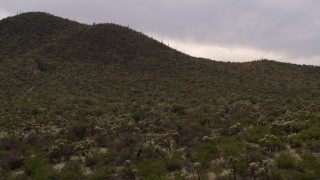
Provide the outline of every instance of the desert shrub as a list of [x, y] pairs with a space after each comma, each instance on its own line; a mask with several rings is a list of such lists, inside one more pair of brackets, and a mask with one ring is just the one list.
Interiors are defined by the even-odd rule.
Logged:
[[299, 164], [304, 170], [305, 171], [315, 172], [316, 174], [320, 175], [320, 158], [317, 156], [311, 153], [304, 153], [306, 154], [302, 154], [301, 159], [302, 157], [302, 160], [300, 164]]
[[144, 116], [142, 112], [137, 111], [137, 112], [132, 113], [131, 116], [132, 119], [137, 122], [143, 119]]
[[24, 167], [26, 175], [30, 176], [33, 179], [58, 179], [58, 174], [49, 163], [48, 163], [46, 159], [40, 156], [33, 158], [26, 162]]
[[[25, 174], [12, 174], [12, 173], [7, 177], [4, 178], [7, 180], [24, 180], [28, 179], [28, 176]], [[0, 176], [1, 177], [4, 177], [2, 176], [1, 175], [0, 173]]]
[[176, 171], [175, 173], [174, 171], [174, 178], [172, 179], [177, 180], [185, 180], [185, 176], [184, 178], [185, 174], [184, 174], [180, 171]]
[[77, 161], [71, 161], [67, 163], [66, 163], [65, 167], [62, 168], [59, 174], [59, 179], [63, 179], [74, 180], [82, 179], [83, 177], [83, 175], [81, 169], [81, 163]]
[[153, 131], [155, 132], [153, 133], [164, 133], [165, 131], [166, 130], [164, 126], [156, 126]]
[[1, 139], [0, 140], [0, 149], [5, 150], [17, 149], [19, 145], [19, 141], [16, 138], [12, 137], [6, 137]]
[[88, 157], [86, 160], [85, 165], [90, 167], [95, 166], [107, 165], [109, 160], [108, 156], [109, 157], [110, 156], [109, 153], [102, 153], [98, 154], [93, 154], [93, 155]]
[[248, 166], [247, 162], [241, 157], [240, 156], [239, 161], [237, 164], [237, 173], [242, 176], [242, 177], [246, 175]]
[[121, 151], [117, 152], [117, 156], [114, 159], [115, 164], [118, 166], [124, 165], [123, 164], [123, 162], [128, 159], [130, 159], [133, 153], [129, 150], [128, 149], [124, 149]]
[[282, 170], [278, 169], [272, 169], [270, 173], [270, 178], [276, 180], [280, 180], [284, 179], [284, 172]]
[[24, 160], [21, 151], [13, 150], [15, 151], [0, 151], [0, 167], [2, 167], [4, 169], [12, 169], [10, 170], [16, 169], [22, 166], [24, 162]]
[[186, 113], [186, 106], [182, 104], [173, 104], [171, 107], [171, 112], [177, 114], [178, 115], [182, 115]]
[[306, 173], [301, 173], [297, 176], [295, 176], [296, 179], [305, 180], [311, 180], [319, 178], [319, 174], [316, 174], [308, 172]]
[[10, 137], [6, 138], [2, 138], [0, 141], [0, 167], [4, 169], [16, 169], [22, 166], [24, 162], [23, 155], [21, 151], [18, 143], [19, 143], [17, 139]]
[[21, 143], [21, 150], [23, 153], [24, 154], [30, 155], [32, 153], [33, 147], [31, 144], [27, 144], [23, 143], [22, 145]]
[[41, 59], [35, 59], [36, 68], [43, 72], [48, 72], [52, 71], [57, 67], [53, 66], [55, 65], [45, 60]]
[[184, 145], [185, 146], [191, 146], [197, 143], [196, 140], [196, 138], [201, 138], [207, 134], [208, 134], [208, 129], [204, 128], [206, 127], [201, 127], [188, 124], [186, 124], [181, 127], [181, 128], [178, 129], [179, 136], [180, 134], [180, 139], [179, 143]]
[[68, 128], [68, 138], [72, 140], [81, 140], [86, 137], [86, 136], [89, 132], [90, 128], [91, 130], [90, 124], [86, 123], [83, 123], [75, 122], [69, 127]]
[[300, 138], [293, 138], [291, 143], [290, 143], [293, 148], [297, 148], [302, 147], [303, 143], [303, 140]]
[[107, 145], [109, 139], [108, 138], [105, 134], [96, 134], [94, 137], [94, 139], [98, 146], [103, 147]]
[[278, 167], [284, 169], [293, 169], [295, 167], [296, 163], [296, 159], [289, 154], [290, 153], [285, 152], [281, 152], [276, 158], [275, 160]]
[[260, 126], [256, 126], [254, 127], [248, 131], [245, 135], [245, 139], [250, 142], [256, 143], [260, 142], [258, 141], [263, 138], [267, 133], [268, 135], [268, 131], [267, 128]]
[[319, 127], [314, 126], [306, 130], [299, 133], [299, 136], [304, 140], [309, 140], [314, 139], [319, 140], [320, 138], [320, 132], [318, 128]]
[[104, 165], [106, 166], [102, 166], [97, 169], [96, 169], [94, 173], [88, 177], [91, 180], [92, 180], [109, 179], [110, 179], [110, 178], [115, 172], [115, 168], [110, 166]]
[[85, 162], [85, 166], [90, 167], [96, 166], [99, 162], [99, 160], [97, 156], [95, 155], [91, 156], [90, 156], [86, 158]]
[[194, 123], [198, 125], [203, 126], [207, 124], [208, 124], [208, 118], [204, 116], [200, 116], [196, 118], [194, 122]]
[[305, 179], [309, 180], [310, 179], [318, 179], [312, 177], [317, 177], [309, 173], [301, 172], [290, 169], [271, 169], [269, 176], [269, 179], [275, 180], [292, 179], [297, 179], [301, 180]]
[[166, 172], [166, 167], [164, 162], [159, 160], [156, 161], [146, 160], [141, 162], [137, 165], [138, 173], [138, 175], [143, 179], [152, 179], [156, 180], [163, 179], [167, 179], [165, 178]]
[[3, 179], [9, 179], [11, 172], [10, 174], [10, 170], [1, 168], [0, 171], [0, 177]]
[[148, 146], [144, 148], [143, 147], [140, 157], [142, 159], [157, 159], [161, 157], [161, 152], [159, 152], [159, 150], [154, 148], [153, 146]]
[[223, 137], [225, 138], [221, 138], [221, 145], [222, 153], [223, 153], [227, 156], [233, 156], [237, 157], [241, 152], [244, 146], [243, 142], [239, 141], [237, 138], [233, 137]]
[[49, 156], [49, 160], [51, 163], [55, 163], [60, 161], [61, 157], [61, 151], [58, 146], [54, 145], [51, 147], [50, 147], [48, 155]]
[[115, 137], [112, 142], [111, 142], [106, 146], [109, 147], [110, 149], [114, 149], [118, 151], [119, 151], [123, 149], [128, 147], [128, 142], [127, 144], [128, 137], [122, 136], [117, 136], [119, 137]]
[[68, 143], [69, 144], [65, 144], [64, 149], [63, 147], [62, 155], [65, 161], [68, 161], [73, 154], [74, 150], [74, 144]]
[[165, 161], [165, 165], [167, 169], [167, 170], [172, 171], [180, 170], [182, 165], [182, 163], [178, 153], [175, 153], [170, 159], [166, 159]]
[[95, 116], [99, 116], [103, 115], [104, 111], [104, 109], [100, 107], [90, 107], [86, 108], [82, 111], [80, 112], [83, 113], [84, 116], [88, 115]]
[[201, 143], [197, 145], [194, 156], [195, 160], [196, 161], [201, 163], [204, 168], [208, 168], [209, 166], [209, 162], [219, 154], [219, 150], [217, 146], [215, 144], [209, 143]]
[[25, 136], [24, 142], [31, 145], [39, 144], [44, 142], [47, 140], [44, 140], [44, 139], [40, 134], [33, 132], [31, 133], [26, 137]]
[[251, 144], [245, 144], [245, 147], [243, 157], [246, 161], [247, 162], [257, 162], [261, 160], [262, 159], [264, 159], [264, 155], [262, 152], [261, 154], [262, 150], [259, 146], [258, 146]]

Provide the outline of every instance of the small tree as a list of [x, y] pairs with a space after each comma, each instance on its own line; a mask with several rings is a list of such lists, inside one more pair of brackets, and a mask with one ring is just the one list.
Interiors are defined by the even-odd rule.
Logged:
[[229, 166], [231, 169], [231, 171], [233, 175], [233, 179], [236, 180], [237, 168], [238, 159], [232, 156], [229, 157], [227, 162]]
[[61, 153], [60, 148], [56, 145], [52, 145], [49, 149], [49, 158], [50, 162], [59, 162], [61, 158]]
[[197, 179], [200, 180], [201, 179], [200, 176], [200, 171], [202, 166], [200, 162], [195, 162], [193, 165], [193, 167], [195, 170], [197, 174]]
[[134, 180], [136, 179], [135, 176], [136, 172], [137, 174], [137, 169], [132, 169], [132, 164], [130, 160], [127, 160], [125, 161], [123, 167], [124, 165], [124, 172], [127, 177], [128, 175], [130, 180]]
[[233, 135], [238, 134], [241, 130], [241, 124], [240, 123], [236, 123], [236, 124], [230, 127], [230, 133]]
[[249, 164], [248, 170], [249, 174], [253, 177], [254, 180], [258, 177], [265, 176], [267, 171], [265, 168], [267, 168], [263, 165], [265, 164], [261, 164], [258, 162], [253, 162]]
[[56, 143], [50, 147], [49, 150], [49, 158], [51, 162], [59, 162], [62, 157], [63, 157], [65, 161], [68, 161], [70, 157], [72, 154], [73, 146], [70, 144], [69, 144], [67, 140], [63, 139], [58, 139], [54, 142]]
[[96, 145], [95, 141], [90, 139], [86, 139], [85, 141], [81, 141], [79, 144], [74, 147], [74, 151], [78, 154], [85, 157], [86, 158], [88, 157], [91, 150], [95, 145], [96, 147]]
[[275, 151], [275, 150], [278, 145], [278, 141], [276, 136], [274, 135], [265, 135], [264, 138], [260, 139], [259, 141], [260, 145], [264, 146], [267, 152], [270, 154]]
[[267, 180], [268, 178], [269, 180], [269, 175], [270, 167], [273, 165], [270, 163], [271, 162], [267, 160], [263, 160], [261, 164], [261, 167], [263, 167], [265, 172], [264, 174]]

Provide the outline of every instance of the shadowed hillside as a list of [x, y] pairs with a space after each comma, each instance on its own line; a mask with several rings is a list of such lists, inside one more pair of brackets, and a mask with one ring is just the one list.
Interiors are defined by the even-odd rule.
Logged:
[[320, 141], [320, 67], [297, 65], [266, 60], [243, 63], [220, 62], [189, 56], [167, 46], [139, 32], [116, 24], [104, 24], [86, 25], [41, 12], [31, 12], [0, 20], [0, 176], [6, 177], [33, 178], [41, 177], [62, 179], [68, 177], [96, 179], [182, 179], [199, 175], [201, 179], [213, 174], [221, 178], [232, 178], [289, 179], [296, 178], [315, 179], [320, 177], [319, 165]]

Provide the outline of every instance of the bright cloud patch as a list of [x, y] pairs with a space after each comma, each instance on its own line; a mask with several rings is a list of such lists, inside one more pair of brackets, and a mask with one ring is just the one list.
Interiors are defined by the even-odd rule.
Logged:
[[174, 48], [187, 54], [197, 57], [209, 58], [209, 59], [221, 61], [235, 61], [239, 62], [255, 60], [263, 58], [276, 60], [280, 61], [284, 59], [284, 56], [273, 52], [266, 52], [259, 50], [251, 48], [243, 47], [227, 47], [218, 45], [197, 43], [189, 40], [183, 41], [167, 38], [162, 39], [157, 35], [150, 35], [153, 37]]
[[166, 38], [162, 38], [158, 35], [155, 35], [151, 33], [148, 33], [150, 36], [155, 38], [160, 41], [163, 41], [163, 43], [169, 45], [169, 46], [192, 56], [206, 58], [214, 60], [223, 61], [243, 62], [247, 61], [258, 60], [263, 58], [266, 59], [279, 61], [284, 62], [289, 62], [297, 64], [320, 65], [320, 57], [316, 56], [317, 57], [297, 57], [291, 58], [287, 55], [276, 52], [272, 52], [260, 50], [248, 47], [242, 47], [230, 46], [230, 47], [218, 45], [210, 44], [204, 44], [193, 42], [195, 41], [187, 40], [183, 41], [174, 39]]
[[10, 13], [5, 10], [4, 8], [0, 7], [0, 20], [9, 16], [10, 16]]

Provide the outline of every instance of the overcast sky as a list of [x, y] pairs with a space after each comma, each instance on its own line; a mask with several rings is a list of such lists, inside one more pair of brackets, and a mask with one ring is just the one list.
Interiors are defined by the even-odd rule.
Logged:
[[264, 58], [301, 64], [320, 65], [320, 0], [314, 0], [163, 0], [159, 1], [145, 0], [0, 0], [0, 19], [14, 15], [18, 12], [42, 11], [89, 24], [96, 23], [111, 22], [127, 26], [160, 40], [181, 51], [194, 56], [226, 61], [249, 61]]

